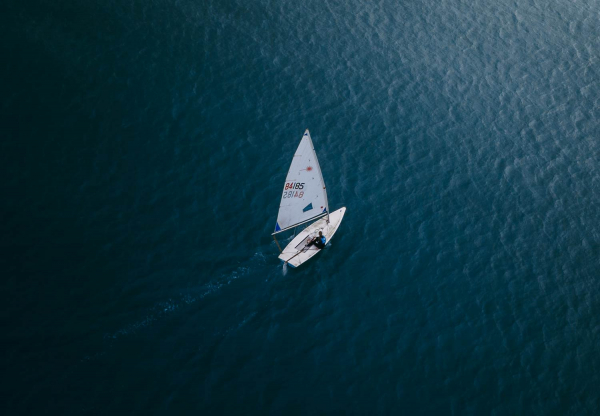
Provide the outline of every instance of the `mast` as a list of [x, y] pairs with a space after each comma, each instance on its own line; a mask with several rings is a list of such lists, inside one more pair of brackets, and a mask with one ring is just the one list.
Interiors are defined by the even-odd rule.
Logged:
[[[321, 182], [323, 189], [324, 198], [325, 202], [325, 206], [327, 210], [327, 223], [329, 223], [329, 216], [328, 201], [327, 196], [326, 187], [318, 159], [316, 156], [316, 152], [314, 148], [314, 145], [310, 136], [311, 135], [308, 135], [308, 139], [309, 141], [314, 154], [315, 154], [315, 159], [314, 163], [317, 165], [317, 169], [319, 173]], [[308, 129], [305, 130], [308, 132]]]

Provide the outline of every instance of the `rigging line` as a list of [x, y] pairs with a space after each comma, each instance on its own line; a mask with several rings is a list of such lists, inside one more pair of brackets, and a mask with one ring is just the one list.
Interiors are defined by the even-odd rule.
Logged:
[[282, 252], [282, 250], [274, 234], [273, 237], [273, 238], [280, 252], [281, 254]]
[[[298, 255], [307, 251], [312, 248], [309, 247], [311, 246], [305, 245], [302, 250], [301, 250], [293, 256], [288, 259], [289, 260], [284, 261], [284, 265], [285, 264], [289, 263], [289, 261]], [[322, 249], [317, 249], [320, 250]]]

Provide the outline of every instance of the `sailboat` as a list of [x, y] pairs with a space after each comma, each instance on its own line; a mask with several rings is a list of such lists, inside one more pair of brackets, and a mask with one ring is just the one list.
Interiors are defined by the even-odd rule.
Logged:
[[[308, 243], [321, 232], [328, 243], [337, 230], [347, 209], [343, 207], [330, 213], [329, 209], [325, 184], [308, 128], [304, 134], [294, 156], [285, 181], [273, 237], [280, 251], [279, 259], [293, 267], [299, 266], [317, 254], [321, 249], [314, 245]], [[280, 233], [310, 222], [314, 222], [305, 228], [282, 250], [275, 236]]]

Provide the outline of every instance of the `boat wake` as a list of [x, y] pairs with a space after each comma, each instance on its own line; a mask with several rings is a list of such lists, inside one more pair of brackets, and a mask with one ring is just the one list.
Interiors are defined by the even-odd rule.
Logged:
[[[164, 318], [179, 311], [183, 311], [207, 297], [215, 294], [221, 291], [225, 287], [231, 284], [237, 280], [250, 274], [257, 264], [263, 264], [267, 261], [262, 253], [255, 253], [253, 257], [249, 259], [246, 265], [242, 265], [238, 267], [232, 272], [224, 274], [218, 278], [190, 292], [158, 302], [148, 310], [144, 317], [113, 332], [105, 333], [103, 339], [105, 348], [110, 348], [121, 338], [134, 335], [150, 327]], [[105, 355], [106, 351], [85, 355], [80, 361], [92, 361]]]
[[257, 315], [257, 311], [251, 313], [245, 317], [238, 323], [230, 327], [220, 334], [221, 336], [225, 337], [239, 330]]

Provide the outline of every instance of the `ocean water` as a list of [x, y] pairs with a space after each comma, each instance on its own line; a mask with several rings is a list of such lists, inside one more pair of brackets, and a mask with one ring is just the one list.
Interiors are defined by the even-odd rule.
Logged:
[[[561, 0], [254, 1], [222, 0], [6, 1], [0, 7], [3, 58], [0, 67], [1, 278], [2, 308], [2, 414], [241, 414], [572, 415], [597, 414], [600, 404], [600, 224], [600, 23], [598, 2]], [[331, 209], [347, 206], [346, 218], [328, 248], [302, 267], [284, 274], [272, 236], [285, 175], [304, 129], [310, 129], [324, 175]]]

